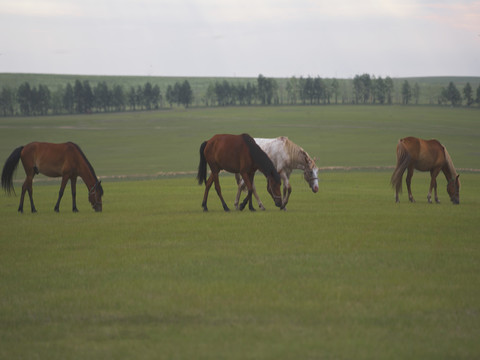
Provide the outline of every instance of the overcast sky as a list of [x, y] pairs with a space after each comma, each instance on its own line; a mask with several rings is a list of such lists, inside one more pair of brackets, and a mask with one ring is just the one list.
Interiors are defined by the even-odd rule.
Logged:
[[312, 76], [346, 78], [365, 73], [377, 76], [403, 77], [408, 76], [480, 76], [480, 0], [238, 0], [0, 0], [0, 72], [45, 73], [103, 75], [122, 75], [255, 77], [261, 74], [268, 77]]

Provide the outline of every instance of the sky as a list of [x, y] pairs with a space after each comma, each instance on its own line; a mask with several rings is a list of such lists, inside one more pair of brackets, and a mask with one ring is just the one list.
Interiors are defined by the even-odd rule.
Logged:
[[185, 0], [0, 0], [0, 73], [34, 73], [91, 75], [256, 77], [260, 74], [269, 77], [295, 77], [349, 78], [366, 73], [375, 76], [405, 77], [428, 76], [480, 76], [480, 0]]

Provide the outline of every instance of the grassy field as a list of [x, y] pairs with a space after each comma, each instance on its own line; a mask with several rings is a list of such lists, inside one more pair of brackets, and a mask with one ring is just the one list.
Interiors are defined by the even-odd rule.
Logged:
[[[409, 204], [405, 193], [396, 205], [389, 183], [391, 170], [321, 171], [319, 194], [312, 194], [299, 172], [292, 175], [293, 191], [287, 212], [278, 211], [267, 194], [263, 177], [257, 176], [257, 189], [268, 211], [224, 213], [214, 190], [209, 195], [209, 213], [203, 213], [200, 207], [204, 188], [197, 185], [193, 174], [174, 176], [163, 173], [196, 171], [199, 144], [216, 132], [248, 132], [255, 136], [287, 135], [318, 159], [318, 166], [393, 166], [396, 141], [403, 136], [437, 137], [446, 144], [457, 168], [480, 168], [478, 111], [460, 109], [359, 107], [269, 108], [219, 109], [76, 117], [0, 119], [0, 161], [4, 160], [16, 146], [33, 140], [58, 141], [72, 140], [80, 144], [99, 175], [104, 177], [104, 212], [95, 214], [88, 203], [84, 185], [77, 190], [80, 213], [72, 214], [70, 193], [65, 194], [59, 214], [52, 212], [60, 182], [39, 180], [33, 190], [39, 214], [17, 214], [18, 197], [0, 197], [0, 359], [131, 359], [213, 359], [353, 359], [474, 359], [480, 357], [480, 255], [478, 225], [480, 218], [480, 174], [462, 171], [461, 205], [452, 206], [445, 191], [446, 180], [439, 176], [440, 204], [427, 205], [428, 174], [415, 174], [413, 188], [418, 203]], [[235, 193], [234, 179], [229, 175], [220, 177], [225, 199], [232, 205]], [[24, 173], [21, 168], [17, 175], [17, 193]], [[125, 181], [114, 180], [120, 175], [126, 175]]]

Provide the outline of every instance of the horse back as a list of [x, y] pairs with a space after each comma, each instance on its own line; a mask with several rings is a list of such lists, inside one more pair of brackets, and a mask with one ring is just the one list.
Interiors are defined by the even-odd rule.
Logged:
[[248, 148], [241, 135], [221, 134], [216, 134], [207, 143], [204, 150], [205, 157], [211, 169], [216, 171], [225, 170], [234, 173], [240, 173], [252, 167], [252, 161], [249, 153]]
[[23, 148], [21, 156], [22, 162], [27, 174], [32, 172], [41, 173], [50, 177], [59, 177], [66, 173], [74, 171], [79, 156], [78, 146], [70, 142], [57, 144], [44, 142], [33, 142], [28, 144]]
[[443, 146], [437, 139], [427, 140], [414, 137], [408, 137], [400, 140], [398, 147], [402, 146], [409, 154], [417, 170], [424, 171], [429, 171], [435, 168], [443, 167], [445, 163], [445, 155]]

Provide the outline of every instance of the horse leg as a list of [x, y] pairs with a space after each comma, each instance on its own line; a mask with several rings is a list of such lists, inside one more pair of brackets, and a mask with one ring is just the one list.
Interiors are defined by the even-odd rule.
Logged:
[[75, 176], [70, 179], [71, 183], [72, 202], [72, 211], [74, 212], [78, 212], [78, 209], [76, 205], [76, 188], [77, 176], [76, 178]]
[[245, 207], [248, 201], [249, 205], [249, 210], [254, 211], [255, 211], [252, 204], [252, 200], [253, 186], [252, 184], [253, 180], [253, 175], [250, 179], [250, 175], [244, 173], [243, 172], [242, 177], [248, 189], [248, 193], [239, 208], [242, 211]]
[[221, 201], [223, 207], [226, 212], [230, 211], [222, 196], [221, 189], [219, 181], [218, 173], [215, 173], [214, 176], [215, 189]]
[[406, 181], [408, 192], [410, 202], [414, 203], [415, 201], [412, 194], [411, 187], [411, 180], [414, 172], [414, 168], [409, 166], [408, 171], [406, 178]]
[[265, 208], [262, 202], [259, 197], [257, 192], [256, 189], [254, 182], [252, 182], [253, 195], [254, 195], [258, 204], [260, 209], [263, 210], [265, 210]]
[[207, 204], [207, 200], [209, 191], [211, 186], [213, 182], [213, 174], [212, 172], [206, 183], [205, 184], [206, 188], [205, 186], [204, 199], [203, 197], [202, 205], [204, 212], [208, 211]]
[[439, 201], [437, 193], [437, 185], [436, 178], [438, 175], [440, 171], [440, 169], [434, 169], [430, 171], [431, 175], [431, 180], [429, 190], [427, 197], [429, 203], [432, 203], [431, 198], [432, 189], [434, 189], [434, 194], [436, 203], [439, 203]]
[[59, 212], [59, 210], [60, 202], [63, 196], [64, 192], [64, 190], [68, 181], [68, 176], [64, 175], [62, 179], [61, 185], [60, 187], [58, 199], [54, 209], [55, 212]]
[[244, 188], [245, 185], [244, 185], [243, 181], [240, 181], [238, 184], [238, 188], [237, 193], [235, 199], [234, 206], [237, 211], [239, 208], [239, 201], [241, 193]]
[[33, 213], [37, 212], [33, 201], [33, 188], [32, 184], [33, 180], [33, 176], [30, 176], [28, 174], [22, 186], [22, 192], [20, 197], [20, 201], [18, 209], [18, 212], [23, 213], [23, 207], [24, 203], [25, 193], [28, 192], [30, 201], [31, 208], [31, 212]]
[[283, 202], [282, 207], [286, 212], [286, 206], [288, 202], [290, 195], [292, 191], [291, 185], [290, 185], [288, 176], [286, 174], [282, 173], [281, 176], [283, 179]]

